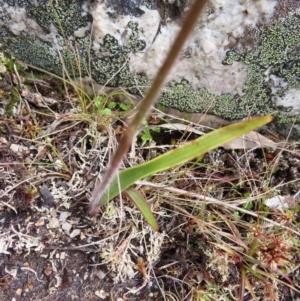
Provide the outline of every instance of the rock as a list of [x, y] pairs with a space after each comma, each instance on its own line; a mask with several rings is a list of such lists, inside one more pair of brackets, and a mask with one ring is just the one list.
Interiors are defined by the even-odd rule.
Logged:
[[49, 229], [55, 229], [60, 227], [60, 225], [59, 221], [56, 217], [52, 217], [50, 220], [48, 225]]
[[10, 148], [14, 153], [18, 153], [19, 151], [19, 149], [20, 145], [16, 144], [12, 144], [11, 143]]
[[69, 233], [72, 227], [72, 225], [70, 223], [66, 222], [62, 222], [61, 226], [64, 231], [68, 233]]
[[73, 238], [79, 235], [80, 235], [81, 231], [80, 229], [75, 229], [68, 235], [72, 238]]
[[[237, 120], [253, 116], [271, 114], [276, 117], [276, 121], [271, 127], [286, 137], [290, 130], [290, 126], [295, 123], [292, 133], [292, 138], [300, 138], [300, 79], [300, 1], [292, 0], [210, 0], [206, 10], [186, 45], [163, 90], [159, 99], [161, 105], [192, 113], [205, 112], [226, 120]], [[27, 63], [62, 76], [64, 67], [72, 78], [90, 76], [100, 85], [111, 87], [123, 87], [133, 94], [144, 94], [158, 71], [180, 26], [180, 16], [184, 15], [190, 0], [104, 0], [100, 1], [84, 0], [55, 0], [51, 1], [1, 0], [0, 5], [0, 21], [1, 49], [8, 51], [17, 58]]]

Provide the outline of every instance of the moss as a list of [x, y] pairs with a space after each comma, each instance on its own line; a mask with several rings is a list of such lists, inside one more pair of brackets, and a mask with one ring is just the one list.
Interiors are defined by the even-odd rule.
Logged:
[[6, 105], [6, 111], [8, 115], [9, 117], [10, 115], [10, 117], [14, 115], [14, 109], [15, 105], [19, 102], [19, 99], [20, 101], [18, 93], [15, 91], [13, 91], [10, 95], [10, 100]]

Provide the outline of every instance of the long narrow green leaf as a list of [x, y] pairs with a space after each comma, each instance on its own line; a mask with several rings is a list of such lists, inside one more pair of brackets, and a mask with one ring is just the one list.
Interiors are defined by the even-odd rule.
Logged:
[[147, 221], [153, 229], [153, 230], [157, 232], [159, 228], [154, 216], [153, 215], [147, 202], [141, 194], [141, 193], [133, 189], [130, 188], [125, 191], [125, 192], [130, 199], [134, 202], [136, 206], [140, 211], [143, 215]]
[[104, 204], [124, 190], [132, 185], [137, 181], [150, 175], [156, 173], [166, 170], [175, 166], [189, 161], [215, 148], [220, 146], [229, 141], [237, 138], [249, 132], [270, 122], [274, 118], [271, 116], [267, 116], [263, 117], [258, 117], [227, 126], [211, 132], [197, 139], [175, 149], [167, 152], [145, 163], [123, 170], [119, 174], [119, 176], [114, 178], [108, 190], [104, 192], [98, 204]]

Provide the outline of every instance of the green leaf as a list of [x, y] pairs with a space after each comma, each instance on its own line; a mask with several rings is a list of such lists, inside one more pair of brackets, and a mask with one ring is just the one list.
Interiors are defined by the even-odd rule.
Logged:
[[6, 63], [7, 68], [10, 72], [14, 72], [14, 63], [13, 59], [8, 59], [7, 64]]
[[147, 202], [144, 198], [141, 193], [134, 189], [130, 189], [130, 188], [125, 191], [125, 192], [130, 199], [132, 200], [143, 215], [154, 231], [158, 231], [160, 229], [159, 228], [154, 216], [153, 215]]
[[253, 207], [253, 203], [251, 202], [247, 202], [249, 203], [245, 203], [243, 206], [244, 209], [251, 210]]
[[107, 106], [108, 107], [106, 108], [113, 109], [116, 107], [116, 102], [110, 101], [112, 102], [108, 102]]
[[238, 219], [242, 218], [241, 217], [240, 212], [238, 211], [234, 211], [233, 214], [234, 217]]
[[100, 185], [96, 186], [91, 197], [90, 208], [89, 214], [94, 216], [97, 212], [99, 206], [98, 201], [107, 191], [115, 178], [115, 175], [118, 171], [122, 161], [129, 148], [142, 121], [157, 98], [164, 84], [166, 78], [182, 49], [190, 33], [195, 27], [200, 15], [204, 8], [207, 0], [203, 0], [201, 1], [194, 1], [185, 17], [180, 30], [163, 64], [159, 70], [151, 85], [142, 101], [139, 104], [137, 112], [133, 117], [127, 129], [121, 137], [119, 146], [116, 151], [106, 172], [103, 177], [102, 183]]
[[112, 113], [111, 109], [107, 108], [106, 108], [102, 110], [101, 111], [101, 115], [106, 116], [110, 116]]
[[94, 101], [95, 106], [96, 108], [100, 108], [102, 106], [105, 99], [103, 96], [97, 96]]
[[163, 105], [159, 104], [156, 105], [156, 106], [158, 110], [163, 111], [165, 107]]
[[141, 137], [141, 138], [143, 142], [143, 144], [148, 143], [146, 142], [151, 142], [152, 140], [152, 138], [149, 131], [144, 131]]
[[114, 178], [107, 191], [104, 192], [99, 202], [100, 204], [104, 204], [116, 196], [122, 191], [134, 184], [135, 182], [152, 174], [160, 172], [189, 161], [215, 148], [220, 146], [229, 141], [237, 138], [246, 133], [264, 125], [274, 118], [270, 116], [263, 117], [258, 117], [227, 126], [211, 132], [197, 139], [170, 151], [142, 164], [122, 170], [117, 177]]
[[129, 104], [124, 103], [120, 103], [119, 105], [120, 109], [124, 111], [128, 111], [130, 109], [131, 105]]
[[141, 122], [144, 127], [143, 131], [142, 132], [141, 138], [143, 142], [143, 145], [148, 142], [151, 143], [153, 141], [150, 131], [148, 123], [146, 119], [143, 119], [142, 122]]
[[152, 142], [152, 137], [150, 133], [149, 129], [144, 129], [142, 133], [141, 138], [143, 142], [143, 144], [147, 143], [148, 142]]

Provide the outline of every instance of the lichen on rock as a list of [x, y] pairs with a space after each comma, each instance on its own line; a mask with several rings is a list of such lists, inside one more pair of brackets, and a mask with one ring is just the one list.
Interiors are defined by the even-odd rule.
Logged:
[[[206, 11], [192, 35], [160, 96], [159, 101], [162, 105], [179, 109], [188, 112], [206, 112], [228, 120], [242, 119], [250, 116], [270, 114], [274, 115], [278, 123], [300, 123], [299, 85], [300, 67], [299, 61], [300, 35], [299, 2], [288, 0], [229, 1], [211, 0]], [[71, 77], [90, 76], [99, 84], [114, 87], [123, 87], [136, 94], [145, 93], [167, 54], [173, 40], [180, 28], [179, 16], [183, 14], [190, 1], [169, 1], [157, 0], [153, 1], [133, 0], [118, 1], [64, 0], [49, 1], [41, 0], [29, 1], [23, 0], [9, 1], [1, 0], [0, 5], [0, 21], [1, 49], [8, 51], [22, 61], [60, 75], [66, 71]], [[300, 137], [300, 133], [295, 130], [295, 137]]]

